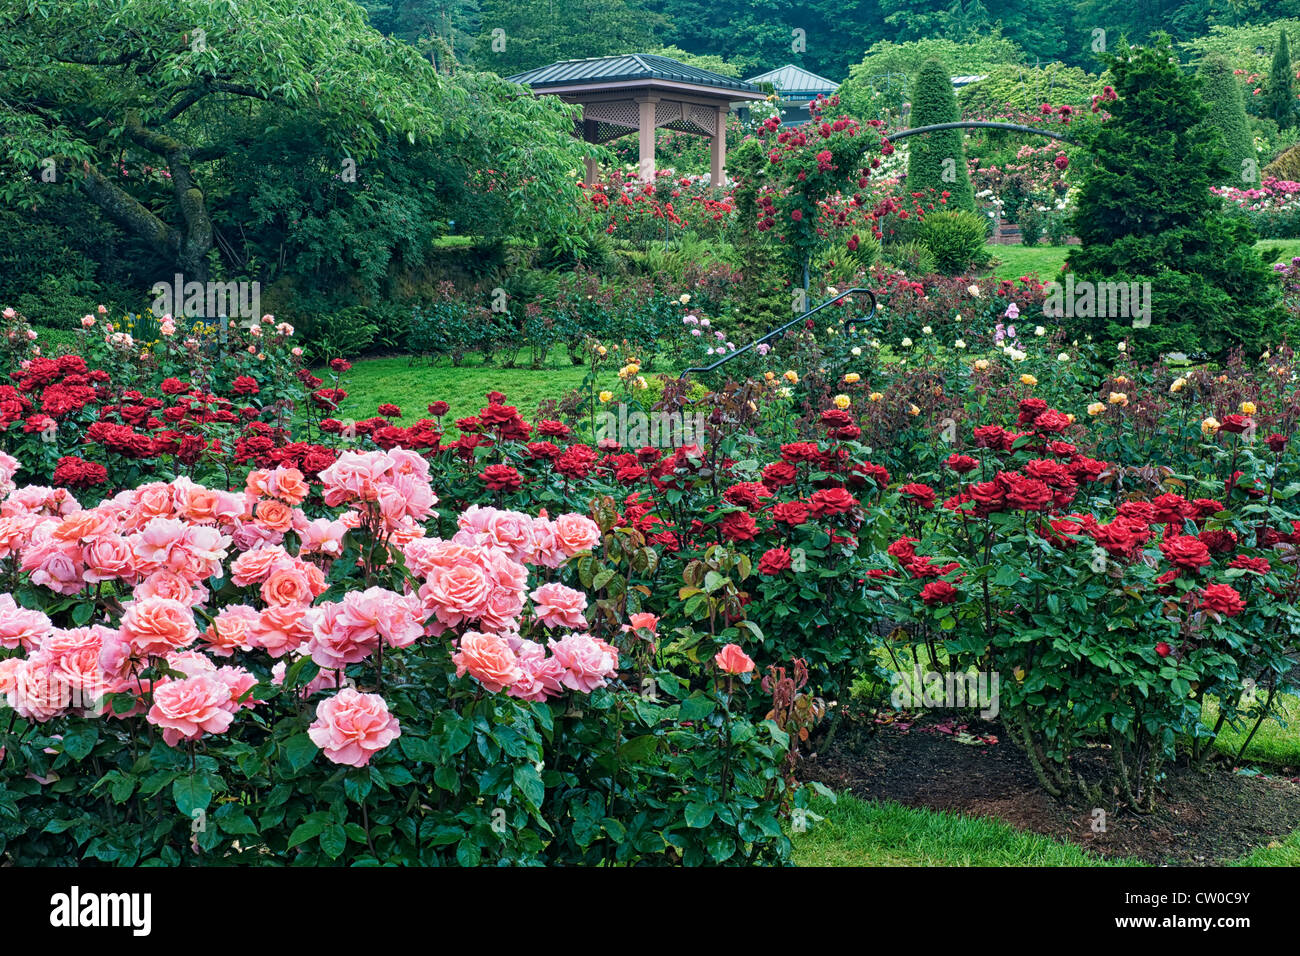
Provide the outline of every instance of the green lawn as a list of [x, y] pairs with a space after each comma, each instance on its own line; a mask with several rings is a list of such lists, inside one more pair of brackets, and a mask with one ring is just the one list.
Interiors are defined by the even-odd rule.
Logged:
[[[1103, 867], [1147, 865], [1137, 860], [1103, 858], [1076, 845], [1016, 829], [998, 821], [906, 807], [898, 804], [869, 802], [841, 793], [834, 803], [824, 798], [815, 799], [812, 810], [824, 819], [811, 819], [805, 832], [791, 834], [794, 861], [801, 866], [1044, 866]], [[1257, 849], [1228, 864], [1234, 866], [1300, 867], [1300, 830], [1285, 839]]]
[[[994, 279], [1013, 279], [1023, 275], [1036, 273], [1040, 280], [1047, 281], [1058, 272], [1071, 247], [1067, 246], [1042, 246], [1000, 245], [988, 244], [987, 248], [995, 258], [991, 274]], [[1300, 255], [1300, 239], [1278, 239], [1274, 240], [1264, 240], [1256, 244], [1256, 248], [1275, 247], [1282, 250], [1280, 258], [1286, 260], [1293, 256]]]
[[[496, 389], [506, 394], [508, 403], [517, 406], [526, 419], [532, 419], [539, 402], [548, 399], [559, 399], [570, 390], [580, 388], [587, 371], [586, 367], [572, 365], [566, 354], [550, 358], [545, 368], [537, 370], [526, 368], [503, 369], [498, 365], [484, 366], [478, 356], [468, 356], [464, 366], [454, 367], [445, 361], [433, 366], [399, 357], [359, 360], [344, 377], [343, 386], [350, 394], [340, 410], [339, 417], [363, 418], [373, 416], [379, 403], [395, 403], [403, 412], [402, 422], [409, 424], [427, 415], [427, 405], [438, 400], [447, 401], [451, 407], [447, 420], [473, 415], [487, 403], [486, 394]], [[617, 366], [611, 363], [605, 366], [598, 387], [620, 393]]]
[[820, 797], [812, 808], [825, 819], [811, 822], [805, 832], [791, 834], [795, 862], [802, 866], [1117, 866], [1137, 863], [1109, 861], [1076, 846], [1035, 834], [1020, 832], [1006, 824], [986, 819], [946, 814], [889, 803], [871, 803], [842, 793], [834, 804]]
[[[1276, 703], [1277, 716], [1271, 716], [1261, 724], [1244, 755], [1243, 763], [1258, 762], [1288, 766], [1300, 766], [1300, 698], [1281, 694]], [[1235, 757], [1253, 726], [1252, 721], [1239, 731], [1225, 725], [1215, 742], [1215, 746], [1224, 753]], [[1218, 715], [1217, 702], [1208, 698], [1205, 703], [1203, 722], [1212, 727]], [[1266, 692], [1260, 691], [1261, 704], [1266, 697]]]

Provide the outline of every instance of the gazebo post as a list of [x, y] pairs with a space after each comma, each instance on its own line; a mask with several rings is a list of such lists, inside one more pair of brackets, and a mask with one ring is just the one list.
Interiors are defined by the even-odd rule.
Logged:
[[659, 97], [655, 96], [637, 98], [639, 113], [639, 175], [642, 180], [648, 182], [654, 182], [656, 169], [655, 156], [656, 107]]
[[[589, 157], [584, 160], [584, 183], [589, 186], [594, 184], [599, 178], [600, 173], [598, 160], [593, 157]], [[586, 119], [584, 115], [583, 128], [584, 140], [589, 143], [597, 143], [598, 125], [596, 121]]]
[[720, 106], [716, 108], [715, 131], [710, 142], [711, 176], [711, 185], [717, 188], [725, 186], [726, 125], [729, 109], [726, 107]]

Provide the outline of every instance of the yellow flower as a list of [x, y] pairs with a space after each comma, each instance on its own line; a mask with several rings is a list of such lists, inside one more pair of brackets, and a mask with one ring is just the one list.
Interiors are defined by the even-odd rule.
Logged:
[[847, 395], [841, 394], [834, 397], [833, 402], [836, 407], [842, 410], [847, 409], [851, 404], [850, 398]]
[[1076, 416], [1072, 413], [1067, 413], [1066, 417], [1069, 423], [1072, 424], [1076, 422]]
[[1220, 423], [1213, 417], [1207, 417], [1201, 424], [1201, 428], [1202, 434], [1206, 437], [1211, 437], [1216, 434], [1220, 427]]
[[603, 346], [597, 346], [596, 349], [597, 354], [603, 357], [607, 354], [607, 348]]
[[798, 374], [793, 370], [787, 370], [782, 377], [791, 384], [797, 384], [799, 380]]
[[1121, 375], [1115, 377], [1114, 380], [1115, 383], [1120, 385], [1127, 384], [1129, 380], [1125, 376]]
[[1108, 399], [1109, 403], [1113, 405], [1117, 404], [1126, 406], [1128, 403], [1128, 398], [1125, 392], [1110, 392]]
[[847, 373], [844, 377], [844, 382], [848, 384], [854, 384], [860, 381], [860, 375], [857, 373]]
[[648, 388], [648, 383], [643, 376], [638, 376], [635, 380], [634, 384], [637, 389], [644, 389]]
[[1187, 378], [1179, 377], [1174, 380], [1170, 387], [1170, 394], [1176, 394], [1181, 392], [1187, 383]]
[[1087, 411], [1090, 416], [1096, 416], [1102, 414], [1105, 410], [1105, 405], [1100, 402], [1094, 402], [1087, 407]]
[[920, 409], [914, 404], [909, 404], [909, 415], [914, 416], [918, 416], [920, 413]]
[[764, 372], [764, 377], [766, 381], [770, 382], [774, 381], [776, 377], [774, 373], [770, 371]]
[[979, 371], [986, 371], [989, 369], [990, 365], [989, 361], [985, 359], [979, 359], [974, 362], [974, 368]]
[[1025, 373], [1020, 376], [1020, 382], [1024, 385], [1032, 387], [1038, 384], [1037, 378], [1031, 374]]
[[613, 393], [607, 390], [599, 392], [599, 399], [601, 403], [607, 403], [611, 401], [613, 397]]
[[869, 400], [874, 403], [880, 402], [884, 397], [882, 393], [876, 392], [872, 392], [869, 396]]
[[1250, 401], [1243, 401], [1240, 406], [1240, 413], [1244, 415], [1253, 416], [1256, 412], [1256, 405]]

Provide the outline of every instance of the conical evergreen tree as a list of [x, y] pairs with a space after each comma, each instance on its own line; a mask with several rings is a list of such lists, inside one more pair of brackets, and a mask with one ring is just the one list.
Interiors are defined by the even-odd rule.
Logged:
[[1288, 128], [1294, 124], [1296, 117], [1296, 99], [1294, 91], [1294, 75], [1292, 70], [1287, 33], [1283, 30], [1280, 34], [1278, 46], [1275, 52], [1269, 78], [1265, 90], [1264, 115], [1275, 120], [1282, 129]]
[[1258, 185], [1256, 153], [1249, 125], [1240, 84], [1234, 75], [1231, 65], [1222, 57], [1209, 57], [1202, 63], [1198, 74], [1202, 84], [1202, 94], [1207, 106], [1206, 123], [1219, 132], [1226, 156], [1225, 184], [1248, 188]]
[[[1225, 154], [1204, 122], [1205, 108], [1194, 78], [1183, 75], [1165, 37], [1151, 47], [1132, 50], [1125, 45], [1106, 58], [1118, 98], [1107, 106], [1112, 117], [1080, 136], [1092, 160], [1083, 173], [1073, 225], [1081, 243], [1065, 264], [1076, 286], [1076, 301], [1065, 304], [1064, 324], [1107, 341], [1129, 340], [1131, 352], [1146, 360], [1171, 351], [1218, 356], [1237, 345], [1258, 352], [1279, 333], [1284, 317], [1274, 277], [1254, 249], [1255, 234], [1243, 221], [1226, 217], [1210, 190], [1222, 172]], [[1127, 310], [1098, 308], [1101, 289], [1118, 292], [1116, 282], [1137, 293], [1138, 305], [1130, 299]], [[1078, 298], [1081, 281], [1097, 294], [1089, 304]]]
[[[931, 189], [936, 198], [948, 192], [946, 208], [973, 211], [975, 204], [964, 152], [962, 130], [956, 129], [910, 138], [906, 188], [909, 193], [926, 193]], [[948, 69], [940, 62], [931, 58], [923, 64], [915, 82], [912, 111], [909, 120], [913, 127], [955, 122], [961, 119]]]

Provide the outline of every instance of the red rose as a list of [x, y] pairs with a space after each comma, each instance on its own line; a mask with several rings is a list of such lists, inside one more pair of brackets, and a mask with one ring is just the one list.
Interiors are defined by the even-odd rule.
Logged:
[[384, 403], [379, 405], [377, 410], [379, 415], [388, 418], [400, 418], [402, 413], [399, 407], [391, 403]]
[[84, 460], [75, 456], [66, 456], [59, 459], [53, 474], [53, 481], [56, 486], [68, 488], [89, 488], [106, 483], [108, 477], [106, 468], [101, 464]]
[[1159, 548], [1169, 562], [1181, 568], [1194, 571], [1210, 563], [1210, 553], [1205, 543], [1195, 537], [1187, 535], [1178, 535], [1161, 541]]
[[810, 498], [809, 503], [813, 514], [820, 516], [838, 514], [847, 512], [857, 505], [858, 501], [843, 488], [830, 488], [815, 492]]
[[1278, 433], [1272, 433], [1265, 438], [1265, 442], [1272, 452], [1280, 453], [1284, 450], [1288, 440], [1286, 436]]
[[727, 514], [719, 523], [719, 528], [723, 537], [730, 541], [745, 541], [752, 540], [757, 534], [758, 530], [757, 525], [752, 515], [747, 511], [738, 511]]
[[1240, 613], [1246, 606], [1237, 591], [1227, 584], [1210, 584], [1205, 587], [1199, 607], [1204, 610], [1218, 614], [1225, 617], [1231, 617]]
[[952, 605], [957, 599], [958, 593], [952, 584], [941, 580], [928, 582], [923, 588], [920, 597], [927, 606]]
[[237, 376], [232, 383], [231, 390], [234, 394], [242, 396], [255, 395], [259, 393], [260, 388], [256, 380], [250, 376]]
[[1261, 574], [1266, 574], [1270, 572], [1271, 568], [1267, 559], [1260, 557], [1250, 557], [1243, 555], [1238, 555], [1228, 565], [1229, 568], [1241, 569], [1255, 572]]
[[784, 548], [773, 548], [764, 553], [759, 562], [758, 569], [761, 574], [768, 575], [774, 575], [792, 566], [791, 552]]
[[801, 501], [779, 503], [771, 509], [771, 515], [774, 521], [792, 526], [799, 526], [808, 520], [810, 513], [809, 507]]
[[435, 417], [441, 417], [447, 414], [450, 408], [449, 404], [444, 401], [436, 401], [427, 407], [428, 412]]
[[1172, 649], [1168, 643], [1162, 641], [1155, 644], [1155, 650], [1158, 656], [1162, 658], [1168, 657], [1171, 653]]
[[966, 474], [972, 471], [978, 467], [978, 461], [968, 456], [953, 453], [942, 463], [958, 474]]
[[936, 496], [936, 491], [927, 485], [918, 483], [910, 483], [902, 486], [899, 490], [902, 495], [923, 509], [930, 510], [934, 507]]
[[778, 488], [787, 486], [794, 483], [797, 478], [797, 469], [794, 464], [784, 461], [778, 461], [766, 465], [762, 472], [762, 482], [770, 488]]
[[490, 490], [516, 491], [523, 485], [520, 474], [511, 466], [502, 464], [487, 466], [480, 476]]

